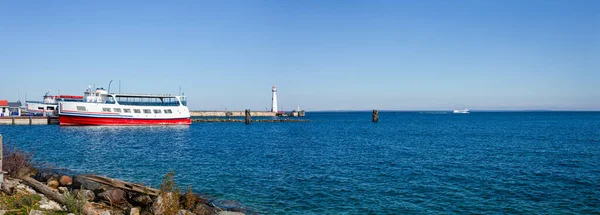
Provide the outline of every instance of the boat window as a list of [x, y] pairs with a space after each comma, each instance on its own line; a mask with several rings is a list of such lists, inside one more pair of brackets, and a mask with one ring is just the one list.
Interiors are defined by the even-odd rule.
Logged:
[[166, 114], [171, 114], [172, 113], [171, 109], [165, 109], [164, 112]]
[[123, 112], [126, 113], [131, 113], [131, 110], [129, 109], [123, 109]]
[[148, 114], [152, 113], [150, 109], [144, 109], [144, 111], [143, 109], [144, 113]]
[[114, 112], [119, 112], [120, 114], [121, 110], [120, 108], [114, 108], [114, 110], [113, 108]]
[[86, 107], [84, 106], [78, 106], [76, 107], [78, 111], [86, 111]]
[[134, 109], [134, 113], [141, 113], [140, 109]]
[[44, 108], [42, 107], [38, 107], [39, 110], [44, 110]]
[[113, 97], [112, 96], [108, 96], [106, 99], [105, 103], [110, 104], [115, 104], [115, 101]]
[[102, 111], [105, 112], [111, 112], [111, 109], [109, 108], [102, 108]]
[[133, 96], [121, 95], [117, 95], [116, 100], [119, 104], [124, 105], [147, 106], [180, 106], [179, 102], [175, 96], [171, 97], [169, 96], [165, 97], [159, 96], [155, 97], [149, 96]]
[[159, 109], [155, 109], [153, 110], [155, 114], [160, 114], [161, 112], [161, 110]]
[[54, 107], [52, 106], [47, 106], [47, 110], [54, 110]]

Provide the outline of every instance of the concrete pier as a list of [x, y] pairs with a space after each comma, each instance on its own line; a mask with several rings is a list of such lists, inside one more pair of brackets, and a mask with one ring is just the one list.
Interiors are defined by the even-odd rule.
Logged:
[[45, 125], [49, 124], [50, 119], [46, 117], [34, 116], [22, 116], [18, 117], [0, 117], [0, 125]]
[[[245, 111], [190, 111], [190, 115], [193, 117], [195, 116], [216, 117], [245, 117]], [[261, 117], [276, 116], [276, 112], [262, 111], [251, 111], [251, 116], [256, 117]]]

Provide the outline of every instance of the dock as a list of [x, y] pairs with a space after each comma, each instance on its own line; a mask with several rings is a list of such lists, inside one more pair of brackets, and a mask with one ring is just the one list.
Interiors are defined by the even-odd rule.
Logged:
[[0, 125], [43, 125], [54, 124], [58, 124], [58, 117], [54, 117], [34, 116], [12, 116], [10, 117], [0, 117]]

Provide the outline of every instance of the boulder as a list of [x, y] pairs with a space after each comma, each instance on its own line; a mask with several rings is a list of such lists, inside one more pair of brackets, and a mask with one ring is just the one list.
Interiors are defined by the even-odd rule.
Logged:
[[152, 200], [150, 196], [148, 195], [140, 195], [132, 198], [133, 202], [139, 205], [148, 206], [150, 206], [152, 202]]
[[79, 188], [83, 187], [85, 189], [91, 190], [95, 192], [101, 192], [106, 191], [109, 187], [106, 185], [90, 180], [87, 179], [83, 177], [77, 175], [72, 177], [73, 184], [72, 184], [75, 188]]
[[36, 210], [31, 210], [29, 213], [29, 215], [45, 215], [42, 211]]
[[240, 212], [226, 211], [221, 211], [216, 214], [218, 215], [245, 215], [245, 214]]
[[59, 175], [51, 171], [47, 170], [38, 170], [38, 172], [32, 177], [38, 181], [43, 182], [47, 182], [50, 180], [57, 180], [59, 179]]
[[64, 194], [68, 193], [69, 192], [68, 188], [64, 187], [58, 187], [59, 193]]
[[110, 203], [110, 204], [119, 205], [128, 204], [125, 191], [118, 189], [111, 189], [106, 191], [99, 194], [98, 195], [99, 198], [106, 201]]
[[172, 199], [174, 194], [172, 192], [166, 193], [165, 198], [164, 200], [162, 195], [158, 196], [154, 202], [151, 207], [152, 209], [153, 214], [164, 214], [165, 212], [165, 207], [168, 207], [168, 205], [165, 205], [165, 199], [167, 199], [166, 204], [170, 204], [168, 202], [171, 202]]
[[72, 184], [72, 178], [68, 176], [64, 175], [63, 176], [62, 175], [58, 181], [61, 186], [68, 186]]
[[52, 200], [51, 200], [44, 196], [42, 196], [42, 198], [39, 203], [41, 203], [40, 204], [39, 208], [42, 209], [47, 210], [58, 211], [62, 211], [63, 209], [60, 204]]
[[27, 186], [23, 184], [19, 184], [14, 188], [18, 194], [19, 193], [20, 193], [28, 195], [32, 194], [36, 194], [37, 192], [28, 186]]
[[59, 184], [58, 181], [54, 180], [50, 180], [47, 182], [47, 186], [54, 189], [58, 189]]
[[191, 210], [194, 214], [201, 215], [211, 215], [216, 213], [214, 208], [204, 203], [197, 203]]
[[133, 207], [135, 208], [131, 208], [129, 215], [140, 215], [140, 208], [138, 207]]
[[191, 212], [186, 210], [181, 209], [183, 210], [179, 210], [176, 215], [195, 215]]
[[89, 190], [81, 189], [83, 190], [77, 189], [73, 191], [72, 194], [73, 195], [78, 199], [83, 199], [91, 202], [95, 199], [95, 195], [93, 191]]
[[5, 176], [4, 181], [1, 185], [1, 187], [2, 191], [6, 194], [12, 195], [14, 192], [15, 187], [19, 185], [21, 183], [16, 179], [11, 179]]

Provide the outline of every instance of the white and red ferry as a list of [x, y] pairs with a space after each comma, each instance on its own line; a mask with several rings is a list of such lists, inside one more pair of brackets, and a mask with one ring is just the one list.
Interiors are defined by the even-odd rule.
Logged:
[[34, 114], [55, 115], [57, 110], [58, 101], [75, 101], [82, 100], [84, 96], [61, 95], [54, 96], [50, 94], [49, 90], [44, 96], [42, 101], [26, 101], [26, 112]]
[[102, 88], [98, 88], [94, 90], [88, 88], [85, 92], [83, 100], [79, 102], [73, 101], [60, 101], [58, 105], [60, 125], [187, 125], [191, 124], [189, 109], [186, 105], [186, 100], [185, 96], [164, 95], [148, 95], [120, 94], [110, 93]]

